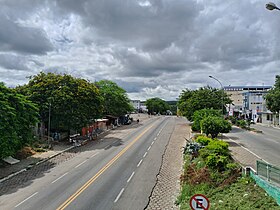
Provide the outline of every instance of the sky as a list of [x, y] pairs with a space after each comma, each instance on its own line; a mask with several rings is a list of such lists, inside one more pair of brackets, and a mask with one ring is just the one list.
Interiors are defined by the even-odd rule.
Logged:
[[280, 73], [279, 69], [280, 59], [280, 11], [270, 11], [264, 8], [267, 1], [259, 0], [229, 0], [225, 1], [215, 0], [78, 0], [0, 0], [0, 82], [4, 82], [9, 87], [26, 84], [30, 76], [38, 74], [40, 71], [67, 74], [86, 79], [93, 82], [105, 79], [113, 81], [126, 90], [130, 98], [142, 100], [154, 97], [158, 97], [167, 100], [176, 100], [184, 88], [194, 89], [209, 85], [220, 89], [220, 83], [208, 77], [211, 75], [219, 80], [223, 86], [252, 85], [273, 85], [275, 81], [275, 76]]

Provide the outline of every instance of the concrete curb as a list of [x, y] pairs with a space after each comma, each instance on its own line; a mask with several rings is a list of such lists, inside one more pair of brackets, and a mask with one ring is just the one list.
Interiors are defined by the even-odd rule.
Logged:
[[34, 164], [30, 164], [26, 167], [23, 169], [21, 169], [21, 170], [11, 174], [6, 177], [5, 177], [1, 179], [0, 178], [0, 183], [1, 183], [19, 174], [32, 168], [33, 167], [45, 162], [59, 155], [76, 147], [77, 146], [72, 146], [64, 150], [59, 152], [56, 154], [52, 155], [49, 157], [45, 158], [42, 160], [41, 160]]

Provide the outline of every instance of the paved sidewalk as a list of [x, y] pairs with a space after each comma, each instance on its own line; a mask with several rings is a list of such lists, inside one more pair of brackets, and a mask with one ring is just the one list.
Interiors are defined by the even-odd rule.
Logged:
[[233, 140], [227, 137], [226, 138], [222, 139], [228, 143], [229, 143], [229, 149], [234, 160], [238, 162], [244, 167], [250, 167], [254, 169], [256, 172], [256, 161], [258, 160], [262, 160], [260, 157], [251, 152], [241, 145], [237, 143]]
[[159, 173], [157, 177], [157, 182], [154, 188], [148, 205], [145, 209], [152, 210], [161, 210], [165, 209], [168, 210], [175, 209], [179, 209], [179, 206], [176, 206], [175, 203], [176, 199], [180, 192], [180, 177], [182, 173], [183, 167], [182, 169], [183, 163], [183, 147], [185, 146], [186, 142], [185, 138], [189, 138], [190, 134], [190, 126], [186, 124], [186, 118], [175, 118], [176, 125], [175, 126], [174, 131], [170, 139], [163, 156], [163, 160], [161, 168]]

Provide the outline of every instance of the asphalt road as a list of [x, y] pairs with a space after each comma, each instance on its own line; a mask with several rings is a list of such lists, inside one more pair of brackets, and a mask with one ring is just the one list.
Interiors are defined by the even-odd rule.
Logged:
[[226, 135], [236, 142], [240, 144], [249, 150], [254, 154], [262, 159], [267, 162], [276, 166], [280, 167], [280, 129], [258, 125], [252, 125], [252, 127], [257, 128], [255, 129], [260, 130], [264, 133], [256, 133], [248, 131], [246, 131], [236, 127], [233, 127], [231, 133], [227, 134]]
[[162, 158], [167, 144], [174, 128], [174, 117], [151, 118], [143, 124], [137, 124], [135, 128], [120, 139], [116, 138], [107, 143], [102, 142], [97, 146], [82, 153], [50, 170], [41, 177], [34, 180], [31, 184], [12, 193], [0, 196], [0, 209], [26, 209], [30, 210], [47, 209], [98, 209], [102, 210], [113, 209], [144, 209], [149, 201], [149, 197], [156, 182], [156, 176], [160, 169]]

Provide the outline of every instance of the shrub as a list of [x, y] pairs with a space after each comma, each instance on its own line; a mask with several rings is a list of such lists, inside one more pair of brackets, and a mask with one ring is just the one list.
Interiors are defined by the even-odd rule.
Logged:
[[244, 129], [245, 128], [247, 127], [247, 124], [245, 120], [238, 120], [237, 122], [237, 126], [238, 126]]
[[220, 114], [219, 110], [209, 109], [200, 109], [202, 110], [198, 110], [194, 112], [193, 119], [192, 130], [195, 131], [200, 131], [201, 129], [201, 124], [200, 126], [201, 119], [202, 121], [205, 117], [212, 116], [218, 116], [216, 117], [220, 116]]
[[209, 168], [216, 169], [219, 171], [221, 171], [225, 169], [227, 164], [229, 163], [229, 157], [227, 156], [212, 154], [210, 154], [206, 159], [206, 164]]
[[229, 122], [219, 117], [216, 117], [210, 116], [208, 117], [207, 117], [202, 120], [201, 121], [201, 127], [203, 131], [207, 136], [210, 134], [212, 138], [216, 138], [220, 132], [228, 133], [231, 129], [231, 126]]
[[212, 139], [207, 137], [203, 135], [198, 136], [195, 140], [197, 140], [195, 141], [201, 144], [203, 146], [207, 146], [210, 142]]

